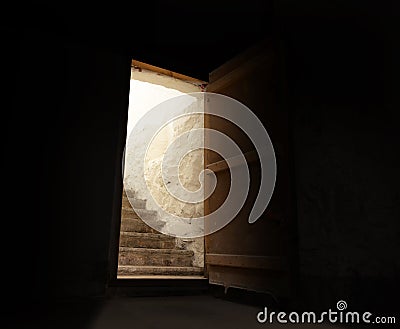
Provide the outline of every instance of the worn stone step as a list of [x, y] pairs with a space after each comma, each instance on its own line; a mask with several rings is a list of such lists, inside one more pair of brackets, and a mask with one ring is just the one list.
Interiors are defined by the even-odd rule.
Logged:
[[[136, 209], [145, 209], [146, 207], [146, 200], [133, 198], [133, 199], [130, 200], [133, 202], [133, 207]], [[128, 198], [124, 196], [122, 199], [122, 207], [127, 208], [132, 208], [132, 206]]]
[[124, 207], [124, 205], [121, 209], [121, 218], [122, 220], [125, 219], [139, 218], [139, 217], [136, 212], [131, 208], [133, 207]]
[[128, 197], [134, 198], [135, 196], [135, 191], [131, 190], [126, 190], [124, 187], [123, 192], [123, 197], [130, 196]]
[[161, 234], [149, 233], [125, 232], [121, 232], [120, 237], [120, 247], [141, 248], [164, 249], [172, 249], [176, 247], [175, 240], [176, 238]]
[[165, 222], [160, 219], [157, 212], [152, 210], [142, 209], [136, 209], [135, 211], [131, 208], [124, 208], [124, 206], [121, 210], [122, 214], [122, 220], [137, 218], [139, 218], [145, 222], [146, 224], [155, 229], [159, 231], [161, 231], [165, 224]]
[[119, 264], [122, 265], [149, 266], [192, 266], [192, 258], [194, 254], [193, 251], [186, 250], [168, 249], [160, 249], [138, 248], [119, 247]]
[[195, 267], [171, 266], [139, 266], [119, 265], [117, 274], [120, 275], [132, 276], [139, 275], [167, 275], [188, 276], [192, 276], [194, 275], [199, 276], [204, 274], [203, 268]]
[[123, 232], [127, 232], [148, 233], [153, 233], [161, 235], [162, 233], [154, 229], [146, 224], [142, 219], [138, 218], [123, 218], [121, 221], [121, 226], [120, 231]]
[[157, 212], [152, 210], [142, 209], [141, 209], [136, 212], [130, 207], [122, 207], [121, 210], [121, 217], [122, 219], [141, 218], [152, 220], [156, 220], [158, 216]]

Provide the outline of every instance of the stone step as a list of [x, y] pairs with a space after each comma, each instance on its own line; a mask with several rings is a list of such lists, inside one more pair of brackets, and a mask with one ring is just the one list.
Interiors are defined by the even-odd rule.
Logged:
[[135, 211], [131, 208], [124, 208], [124, 206], [121, 210], [122, 214], [122, 221], [129, 219], [138, 218], [144, 221], [145, 221], [146, 224], [159, 231], [161, 231], [165, 224], [166, 223], [162, 221], [158, 218], [158, 214], [157, 212], [153, 210], [141, 209], [136, 209]]
[[123, 265], [148, 266], [181, 266], [185, 267], [188, 266], [192, 266], [192, 258], [194, 254], [193, 251], [186, 250], [168, 249], [160, 249], [138, 248], [119, 247], [119, 260], [118, 264]]
[[[133, 202], [133, 207], [136, 209], [145, 209], [146, 207], [146, 200], [133, 198], [133, 199], [130, 200]], [[122, 199], [122, 207], [127, 208], [132, 208], [132, 206], [128, 198], [124, 196]]]
[[134, 198], [135, 196], [135, 192], [132, 190], [127, 190], [123, 189], [123, 197], [130, 196], [128, 197]]
[[140, 248], [163, 249], [172, 249], [176, 247], [175, 238], [163, 234], [147, 233], [125, 232], [121, 232], [120, 237], [120, 247]]
[[122, 265], [118, 267], [118, 273], [116, 274], [124, 276], [147, 275], [149, 276], [154, 275], [167, 275], [188, 276], [192, 276], [194, 275], [199, 276], [204, 274], [203, 268], [195, 267], [170, 266], [136, 266]]
[[121, 221], [121, 226], [120, 231], [123, 232], [127, 232], [148, 233], [153, 233], [161, 235], [163, 234], [161, 233], [147, 225], [144, 221], [139, 218], [123, 218]]
[[152, 210], [142, 209], [141, 209], [136, 212], [130, 207], [122, 207], [121, 210], [121, 218], [123, 219], [142, 218], [152, 220], [156, 220], [158, 216], [157, 212]]

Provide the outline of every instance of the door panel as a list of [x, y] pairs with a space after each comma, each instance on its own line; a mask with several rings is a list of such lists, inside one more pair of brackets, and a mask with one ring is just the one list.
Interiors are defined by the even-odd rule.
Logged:
[[[232, 138], [240, 147], [245, 156], [251, 177], [250, 190], [246, 203], [235, 219], [222, 229], [205, 237], [205, 253], [206, 270], [210, 283], [271, 293], [277, 297], [287, 298], [293, 291], [295, 236], [289, 185], [288, 116], [278, 97], [280, 92], [279, 73], [279, 54], [276, 47], [270, 42], [265, 42], [236, 57], [211, 73], [207, 91], [229, 96], [241, 102], [254, 112], [263, 123], [268, 132], [274, 146], [277, 165], [277, 178], [274, 193], [267, 209], [259, 220], [252, 224], [248, 224], [248, 218], [257, 195], [261, 177], [259, 159], [252, 143], [241, 129], [221, 118], [205, 113], [205, 127], [218, 130]], [[215, 191], [205, 202], [205, 215], [215, 211], [224, 202], [230, 187], [230, 170], [224, 160], [214, 152], [205, 150], [205, 167], [214, 171], [218, 181]], [[205, 137], [205, 145], [213, 144], [206, 132]]]

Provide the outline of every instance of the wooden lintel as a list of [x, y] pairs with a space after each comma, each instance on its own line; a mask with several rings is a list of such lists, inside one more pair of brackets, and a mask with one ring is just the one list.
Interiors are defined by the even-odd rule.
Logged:
[[132, 60], [132, 62], [131, 66], [134, 68], [139, 69], [143, 69], [159, 73], [168, 76], [185, 81], [193, 83], [197, 85], [207, 85], [207, 82], [194, 78], [178, 73], [172, 71], [148, 64], [136, 60]]

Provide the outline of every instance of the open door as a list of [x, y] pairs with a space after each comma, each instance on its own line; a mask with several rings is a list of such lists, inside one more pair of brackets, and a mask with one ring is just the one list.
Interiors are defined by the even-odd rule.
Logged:
[[[205, 237], [205, 258], [206, 270], [210, 283], [222, 285], [226, 288], [233, 287], [273, 294], [278, 300], [289, 298], [294, 291], [293, 279], [295, 275], [295, 229], [290, 195], [289, 162], [288, 116], [281, 95], [283, 85], [280, 58], [278, 48], [271, 42], [265, 42], [236, 57], [210, 73], [207, 92], [219, 93], [235, 99], [247, 106], [262, 122], [270, 137], [275, 151], [277, 167], [277, 174], [274, 192], [268, 207], [262, 216], [254, 224], [249, 224], [248, 218], [259, 189], [261, 176], [259, 159], [252, 143], [242, 130], [228, 121], [212, 115], [205, 115], [205, 128], [215, 129], [229, 136], [238, 144], [246, 158], [251, 178], [249, 194], [244, 206], [235, 219], [222, 229]], [[219, 183], [213, 193], [205, 202], [205, 215], [213, 212], [222, 204], [228, 193], [230, 186], [230, 171], [224, 160], [215, 152], [205, 150], [205, 168], [213, 170]], [[206, 145], [210, 136], [205, 133]]]

